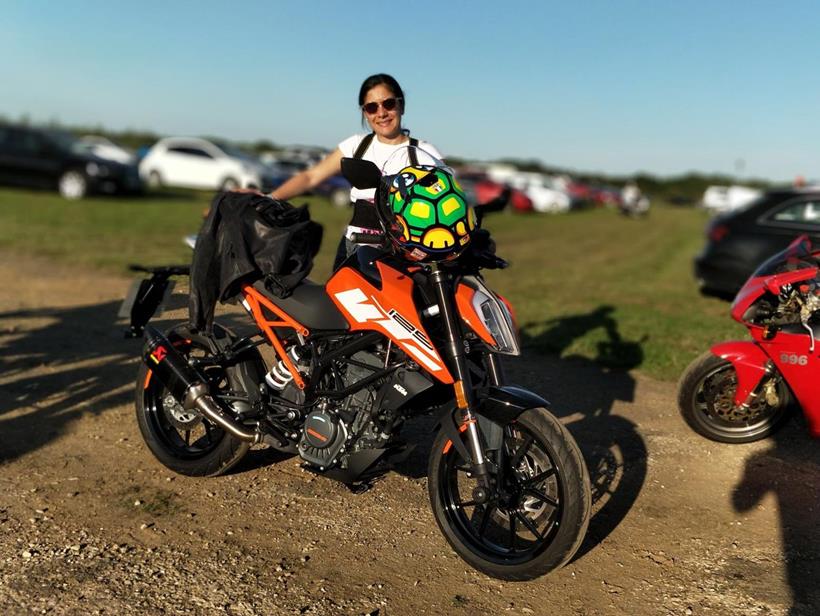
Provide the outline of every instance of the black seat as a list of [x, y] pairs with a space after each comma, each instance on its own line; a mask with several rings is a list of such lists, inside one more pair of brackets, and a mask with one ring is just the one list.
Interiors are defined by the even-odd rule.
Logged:
[[339, 330], [348, 329], [347, 321], [326, 292], [324, 286], [305, 279], [293, 290], [291, 295], [284, 299], [277, 297], [266, 289], [263, 279], [256, 281], [253, 286], [274, 304], [281, 308], [300, 323], [309, 329], [334, 329]]

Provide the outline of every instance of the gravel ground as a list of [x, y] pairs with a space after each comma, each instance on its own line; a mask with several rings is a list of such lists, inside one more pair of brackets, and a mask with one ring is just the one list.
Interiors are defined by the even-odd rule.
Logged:
[[133, 385], [140, 343], [123, 339], [115, 312], [131, 280], [68, 268], [52, 262], [5, 254], [0, 265], [0, 579], [0, 613], [5, 614], [588, 614], [815, 614], [820, 612], [820, 529], [820, 450], [797, 417], [771, 440], [735, 447], [709, 442], [688, 431], [675, 410], [675, 385], [604, 369], [584, 359], [528, 356], [507, 366], [513, 380], [544, 395], [581, 445], [594, 483], [594, 510], [588, 535], [577, 557], [563, 569], [529, 583], [502, 583], [471, 570], [450, 549], [436, 528], [426, 497], [426, 451], [430, 444], [429, 423], [421, 419], [411, 432], [420, 442], [413, 456], [363, 494], [355, 495], [341, 485], [301, 470], [297, 460], [256, 449], [230, 476], [198, 480], [174, 475], [155, 461], [142, 443], [133, 415]]

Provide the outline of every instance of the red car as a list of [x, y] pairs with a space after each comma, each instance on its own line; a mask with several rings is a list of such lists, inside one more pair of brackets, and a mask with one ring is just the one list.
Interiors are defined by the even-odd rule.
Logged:
[[[480, 204], [486, 203], [499, 196], [507, 186], [504, 184], [490, 180], [485, 174], [469, 173], [463, 173], [458, 176], [459, 181], [463, 184], [466, 190], [474, 195], [475, 203]], [[531, 199], [523, 192], [517, 189], [511, 189], [509, 204], [512, 209], [517, 212], [528, 212], [533, 210], [533, 205]]]

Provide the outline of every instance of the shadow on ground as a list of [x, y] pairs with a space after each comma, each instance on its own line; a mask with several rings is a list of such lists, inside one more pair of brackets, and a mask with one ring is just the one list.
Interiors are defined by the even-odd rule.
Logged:
[[114, 327], [119, 302], [110, 302], [102, 304], [56, 309], [24, 310], [0, 314], [0, 377], [4, 382], [0, 399], [0, 462], [9, 461], [42, 447], [65, 432], [68, 425], [85, 413], [98, 414], [133, 400], [133, 384], [136, 371], [136, 344], [126, 344], [121, 331]]
[[[588, 313], [566, 316], [528, 324], [522, 329], [523, 357], [510, 363], [508, 374], [511, 381], [539, 393], [550, 402], [552, 412], [563, 420], [580, 447], [588, 467], [592, 489], [593, 513], [586, 538], [575, 558], [581, 557], [600, 543], [614, 531], [632, 508], [644, 484], [647, 471], [647, 451], [645, 442], [634, 423], [625, 417], [613, 414], [613, 406], [619, 402], [629, 403], [634, 401], [636, 382], [627, 370], [640, 366], [643, 360], [642, 341], [624, 340], [612, 315], [613, 306], [603, 305]], [[562, 356], [576, 339], [594, 330], [602, 330], [606, 338], [598, 343], [596, 357]], [[538, 335], [528, 335], [526, 331], [538, 331]]]
[[[778, 431], [770, 439], [770, 448], [755, 453], [746, 460], [743, 476], [739, 480], [732, 495], [732, 504], [737, 512], [746, 512], [758, 506], [769, 492], [776, 498], [780, 519], [780, 530], [788, 583], [792, 591], [793, 605], [789, 613], [794, 616], [815, 615], [820, 604], [820, 527], [817, 520], [820, 515], [820, 446], [808, 436], [807, 429], [801, 417]], [[743, 558], [732, 564], [734, 577], [743, 577]]]

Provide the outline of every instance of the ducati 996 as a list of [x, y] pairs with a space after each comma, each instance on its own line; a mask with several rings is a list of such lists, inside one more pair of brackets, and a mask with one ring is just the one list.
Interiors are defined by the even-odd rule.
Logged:
[[752, 340], [723, 342], [715, 345], [691, 364], [681, 377], [679, 388], [679, 407], [684, 418], [695, 431], [713, 440], [732, 443], [750, 442], [769, 436], [788, 416], [789, 407], [795, 402], [801, 407], [812, 436], [820, 438], [820, 394], [817, 386], [820, 373], [820, 345], [817, 340], [820, 330], [820, 251], [813, 250], [806, 235], [798, 238], [786, 249], [765, 261], [752, 275], [738, 293], [732, 305], [730, 316], [748, 328]]
[[[252, 445], [262, 443], [300, 457], [307, 469], [359, 487], [404, 450], [398, 433], [409, 418], [434, 413], [439, 423], [428, 461], [429, 498], [435, 518], [446, 540], [467, 563], [491, 576], [509, 580], [530, 580], [565, 564], [576, 552], [585, 534], [590, 513], [590, 488], [586, 467], [576, 443], [539, 395], [505, 383], [499, 356], [521, 354], [512, 307], [483, 281], [481, 269], [505, 267], [453, 174], [441, 161], [429, 160], [388, 173], [365, 160], [343, 159], [343, 174], [356, 188], [376, 188], [376, 206], [383, 233], [351, 236], [360, 245], [322, 286], [305, 279], [284, 299], [269, 291], [260, 279], [246, 281], [237, 298], [255, 324], [254, 334], [240, 338], [216, 322], [210, 332], [179, 326], [163, 333], [146, 324], [153, 311], [136, 302], [146, 343], [136, 393], [137, 422], [147, 445], [160, 462], [176, 472], [194, 476], [218, 475], [235, 465]], [[267, 366], [257, 347], [270, 346], [276, 359]], [[149, 281], [144, 281], [143, 297], [151, 296]]]

